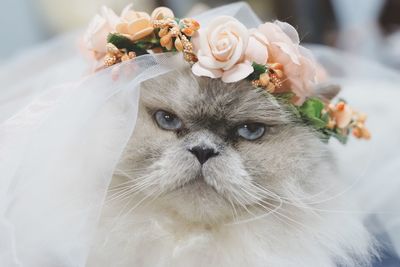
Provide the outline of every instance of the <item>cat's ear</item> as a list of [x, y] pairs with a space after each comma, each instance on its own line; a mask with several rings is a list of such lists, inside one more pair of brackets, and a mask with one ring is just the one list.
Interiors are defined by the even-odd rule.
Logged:
[[325, 84], [320, 84], [315, 87], [314, 89], [315, 95], [319, 98], [321, 98], [329, 101], [336, 97], [339, 93], [341, 91], [341, 87], [339, 85], [327, 83], [323, 83]]

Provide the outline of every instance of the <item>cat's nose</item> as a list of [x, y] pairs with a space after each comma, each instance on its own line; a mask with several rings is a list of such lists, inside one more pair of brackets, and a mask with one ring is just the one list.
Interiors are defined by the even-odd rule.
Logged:
[[220, 153], [216, 151], [212, 148], [210, 148], [203, 146], [196, 146], [188, 150], [194, 155], [195, 155], [200, 163], [200, 164], [204, 164], [209, 158], [216, 156]]

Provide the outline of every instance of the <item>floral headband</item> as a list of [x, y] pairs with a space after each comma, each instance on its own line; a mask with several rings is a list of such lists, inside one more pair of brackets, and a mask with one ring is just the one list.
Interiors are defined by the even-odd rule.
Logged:
[[171, 10], [165, 7], [158, 7], [150, 15], [144, 12], [139, 12], [132, 10], [132, 5], [128, 5], [122, 12], [121, 16], [117, 16], [110, 8], [103, 7], [100, 15], [95, 16], [89, 26], [84, 38], [85, 46], [98, 62], [102, 62], [100, 68], [108, 67], [139, 56], [152, 53], [181, 52], [185, 60], [191, 64], [192, 71], [195, 75], [222, 79], [223, 82], [231, 83], [246, 79], [250, 81], [254, 87], [264, 90], [278, 98], [285, 100], [297, 116], [320, 133], [326, 141], [331, 137], [337, 138], [340, 142], [345, 143], [350, 132], [357, 138], [370, 139], [370, 134], [365, 125], [366, 116], [353, 110], [343, 99], [333, 103], [327, 98], [317, 96], [313, 89], [321, 80], [320, 76], [322, 69], [315, 61], [310, 51], [300, 45], [298, 33], [290, 24], [278, 21], [261, 24], [258, 28], [248, 29], [240, 22], [233, 17], [221, 16], [210, 21], [207, 28], [200, 30], [200, 25], [196, 20], [189, 18], [177, 19]]

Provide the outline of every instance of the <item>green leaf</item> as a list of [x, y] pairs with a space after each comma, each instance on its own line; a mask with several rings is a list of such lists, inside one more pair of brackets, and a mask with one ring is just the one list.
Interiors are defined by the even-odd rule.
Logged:
[[114, 45], [119, 49], [124, 49], [128, 52], [135, 52], [137, 56], [148, 54], [145, 47], [142, 45], [134, 42], [128, 38], [122, 35], [118, 34], [110, 33], [107, 38], [108, 42], [113, 44]]
[[259, 76], [267, 71], [267, 66], [253, 62], [252, 65], [252, 66], [254, 70], [246, 79], [253, 80], [259, 79]]
[[321, 117], [322, 121], [323, 120], [327, 125], [329, 121], [329, 115], [326, 111], [326, 113], [323, 113]]
[[254, 74], [255, 73], [259, 75], [261, 75], [261, 74], [266, 72], [267, 71], [267, 67], [264, 65], [255, 63], [254, 61], [252, 64], [254, 70]]
[[117, 34], [110, 33], [107, 38], [108, 43], [111, 43], [120, 49], [126, 49], [130, 48], [134, 46], [134, 42], [132, 41], [128, 38], [124, 36]]
[[321, 117], [321, 113], [324, 107], [324, 105], [322, 101], [318, 99], [314, 98], [310, 98], [305, 101], [302, 106], [299, 107], [300, 112], [308, 117], [315, 117], [319, 118]]
[[308, 122], [317, 129], [322, 129], [326, 127], [327, 123], [327, 118], [322, 116], [322, 111], [324, 108], [324, 104], [321, 100], [314, 98], [310, 98], [304, 102], [302, 106], [299, 107], [299, 111], [301, 115], [306, 122]]
[[326, 122], [318, 118], [314, 118], [316, 117], [312, 118], [309, 118], [309, 122], [317, 129], [322, 129], [326, 127]]

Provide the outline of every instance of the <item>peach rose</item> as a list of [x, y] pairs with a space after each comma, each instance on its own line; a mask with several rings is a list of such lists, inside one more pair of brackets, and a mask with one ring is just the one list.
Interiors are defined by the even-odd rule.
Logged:
[[300, 42], [298, 34], [294, 27], [287, 23], [277, 21], [273, 23], [266, 23], [259, 26], [258, 30], [267, 38], [269, 43], [268, 47], [269, 57], [268, 61], [272, 63], [279, 63], [283, 65], [283, 71], [285, 75], [285, 80], [283, 88], [280, 90], [285, 91], [291, 90], [297, 97], [296, 104], [301, 105], [307, 97], [311, 96], [313, 92], [313, 87], [316, 81], [316, 64], [310, 51], [299, 45]]
[[88, 28], [85, 34], [83, 39], [85, 47], [89, 50], [95, 52], [96, 56], [99, 57], [107, 52], [106, 46], [107, 42], [107, 37], [109, 33], [115, 31], [115, 27], [119, 20], [119, 18], [114, 12], [114, 11], [104, 6], [101, 9], [101, 14], [94, 17], [90, 23]]
[[194, 35], [192, 39], [195, 52], [198, 58], [198, 62], [193, 65], [192, 70], [195, 75], [200, 76], [204, 76], [212, 78], [221, 78], [225, 83], [236, 82], [245, 78], [254, 71], [250, 61], [245, 60], [244, 56], [249, 39], [249, 33], [245, 26], [233, 17], [225, 16], [220, 16], [211, 21], [206, 29], [200, 29], [198, 33]]
[[121, 34], [128, 35], [131, 40], [134, 41], [141, 39], [153, 33], [154, 29], [151, 22], [151, 17], [147, 13], [143, 12], [138, 12], [131, 9], [132, 5], [128, 5], [122, 12], [120, 22], [116, 26], [116, 31]]

